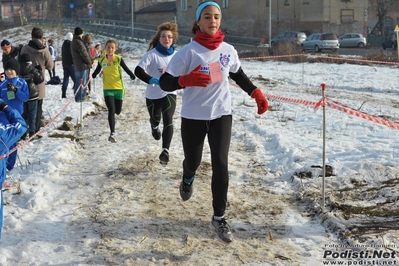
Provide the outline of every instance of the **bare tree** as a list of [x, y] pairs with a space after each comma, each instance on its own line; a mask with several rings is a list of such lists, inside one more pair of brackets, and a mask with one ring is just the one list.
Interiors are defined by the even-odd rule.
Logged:
[[374, 27], [371, 32], [373, 32], [377, 29], [383, 35], [385, 35], [385, 19], [387, 15], [389, 10], [396, 5], [399, 4], [399, 0], [374, 0], [370, 1], [370, 7], [373, 13], [375, 11], [377, 15], [378, 19], [377, 23]]

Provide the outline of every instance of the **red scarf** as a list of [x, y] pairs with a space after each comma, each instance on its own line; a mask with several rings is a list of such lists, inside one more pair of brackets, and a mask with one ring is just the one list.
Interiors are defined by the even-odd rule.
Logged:
[[203, 46], [211, 50], [214, 50], [218, 48], [219, 46], [223, 41], [225, 36], [224, 35], [220, 29], [214, 34], [216, 35], [211, 36], [207, 34], [203, 33], [199, 30], [196, 31], [196, 34], [193, 40], [197, 42]]

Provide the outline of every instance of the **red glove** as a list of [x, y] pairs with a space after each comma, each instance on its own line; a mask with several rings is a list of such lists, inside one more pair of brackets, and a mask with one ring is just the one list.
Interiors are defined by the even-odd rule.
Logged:
[[199, 72], [200, 68], [201, 70], [201, 65], [199, 65], [187, 75], [180, 76], [178, 80], [179, 85], [182, 87], [192, 86], [205, 87], [209, 84], [211, 80], [210, 75]]
[[268, 102], [267, 100], [260, 89], [258, 88], [251, 93], [251, 97], [254, 98], [257, 104], [258, 110], [258, 114], [262, 114], [266, 112], [268, 109]]

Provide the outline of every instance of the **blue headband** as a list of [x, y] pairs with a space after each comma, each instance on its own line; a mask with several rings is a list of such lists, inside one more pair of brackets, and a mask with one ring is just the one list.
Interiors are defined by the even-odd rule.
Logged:
[[204, 8], [208, 6], [214, 6], [218, 8], [220, 12], [221, 10], [221, 9], [219, 5], [215, 2], [209, 1], [205, 2], [204, 2], [199, 5], [196, 10], [196, 21], [198, 22], [200, 18], [201, 13]]

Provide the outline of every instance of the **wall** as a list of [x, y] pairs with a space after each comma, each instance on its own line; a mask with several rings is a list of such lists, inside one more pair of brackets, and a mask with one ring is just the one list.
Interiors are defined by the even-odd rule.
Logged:
[[[340, 0], [290, 0], [290, 4], [285, 6], [285, 0], [271, 0], [272, 38], [278, 33], [287, 30], [305, 30], [311, 32], [332, 32], [338, 35], [348, 32], [359, 32], [363, 33], [366, 25], [364, 21], [364, 10], [367, 9], [369, 0], [352, 0], [349, 2], [343, 2]], [[269, 28], [269, 7], [266, 6], [266, 0], [252, 0], [248, 1], [234, 0], [229, 0], [229, 8], [222, 8], [222, 29], [233, 35], [256, 37], [263, 37], [268, 36]], [[181, 4], [182, 0], [176, 0], [177, 14], [177, 19], [180, 28], [187, 29], [191, 29], [192, 24], [195, 19], [195, 10], [198, 4], [198, 0], [187, 0], [188, 11], [181, 11]], [[354, 9], [354, 23], [341, 23], [341, 9]], [[217, 0], [218, 4], [222, 7], [222, 0]]]

